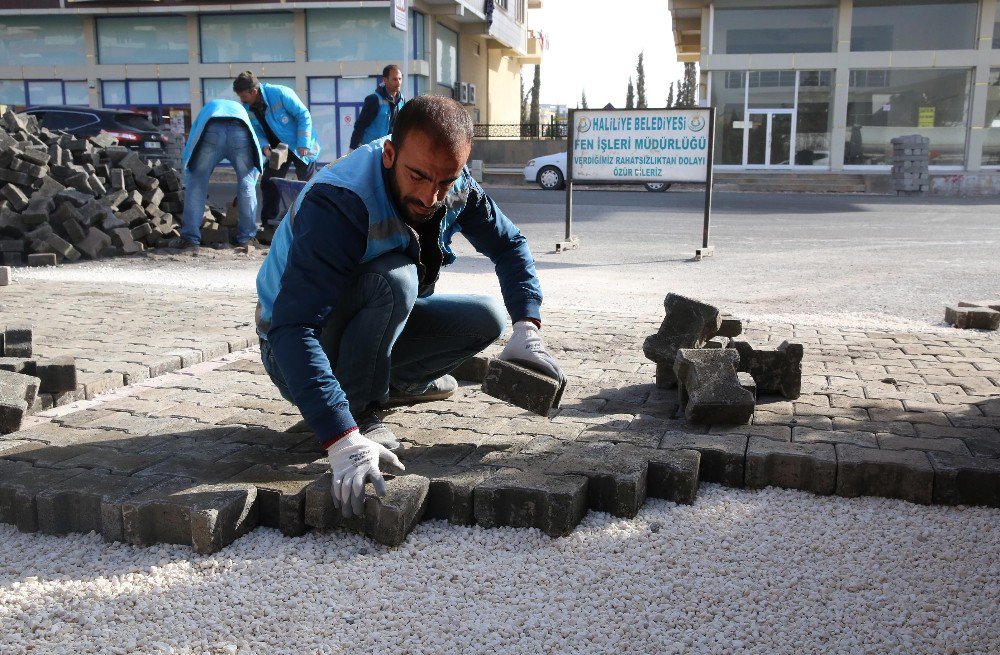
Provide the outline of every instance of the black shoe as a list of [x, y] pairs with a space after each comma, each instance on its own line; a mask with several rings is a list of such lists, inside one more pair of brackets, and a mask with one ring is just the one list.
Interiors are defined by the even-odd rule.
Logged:
[[168, 241], [168, 247], [183, 250], [200, 248], [200, 244], [191, 241], [182, 237], [177, 237]]
[[401, 448], [401, 444], [389, 428], [382, 422], [381, 418], [376, 411], [371, 408], [362, 412], [356, 420], [361, 435], [383, 446], [392, 452]]

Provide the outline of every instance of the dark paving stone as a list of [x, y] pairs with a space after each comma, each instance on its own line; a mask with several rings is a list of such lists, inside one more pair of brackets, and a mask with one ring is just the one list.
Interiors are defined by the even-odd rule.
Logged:
[[889, 451], [838, 444], [836, 448], [838, 467], [836, 491], [837, 495], [848, 497], [864, 496], [876, 496], [901, 499], [920, 504], [928, 504], [932, 501], [934, 477], [934, 471], [925, 453], [916, 451]]
[[745, 483], [748, 488], [757, 489], [772, 486], [790, 489], [799, 489], [822, 495], [833, 494], [836, 488], [837, 460], [834, 445], [826, 443], [796, 443], [782, 442], [759, 437], [750, 437], [746, 455]]
[[534, 527], [553, 537], [568, 535], [585, 516], [587, 505], [587, 477], [571, 475], [558, 476], [531, 471], [506, 470], [492, 476], [477, 486], [474, 493], [475, 516], [477, 524], [485, 527], [506, 526], [527, 528]]

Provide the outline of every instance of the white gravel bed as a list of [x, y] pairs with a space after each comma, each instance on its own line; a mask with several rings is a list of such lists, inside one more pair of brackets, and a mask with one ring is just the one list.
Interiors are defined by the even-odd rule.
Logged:
[[261, 528], [214, 556], [199, 556], [182, 547], [139, 548], [103, 542], [93, 534], [55, 537], [19, 533], [8, 525], [0, 527], [0, 653], [435, 653], [643, 653], [995, 653], [1000, 651], [1000, 510], [979, 508], [924, 507], [887, 499], [840, 499], [779, 490], [750, 492], [705, 485], [693, 507], [650, 500], [633, 521], [592, 512], [568, 538], [551, 539], [534, 530], [462, 528], [435, 521], [419, 525], [404, 546], [391, 550], [342, 532], [311, 533], [295, 540]]

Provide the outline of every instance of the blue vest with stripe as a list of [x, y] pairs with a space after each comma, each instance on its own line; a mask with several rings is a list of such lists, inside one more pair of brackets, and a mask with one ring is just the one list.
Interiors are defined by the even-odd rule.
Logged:
[[[362, 138], [362, 143], [367, 143], [382, 138], [390, 133], [390, 129], [391, 103], [381, 92], [373, 94], [378, 98], [379, 104], [378, 112], [375, 117], [365, 129]], [[406, 101], [401, 97], [397, 107], [397, 111], [402, 109]]]

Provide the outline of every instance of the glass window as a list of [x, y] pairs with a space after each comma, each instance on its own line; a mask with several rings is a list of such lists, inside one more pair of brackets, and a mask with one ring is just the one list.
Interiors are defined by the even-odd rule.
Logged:
[[835, 32], [837, 24], [837, 8], [832, 7], [794, 7], [743, 9], [715, 9], [714, 17], [713, 51], [719, 54], [796, 53], [803, 52], [833, 52], [835, 48]]
[[0, 104], [19, 106], [24, 107], [26, 103], [25, 85], [23, 80], [0, 80]]
[[452, 30], [438, 23], [436, 27], [436, 70], [437, 84], [452, 87], [458, 79], [458, 61], [457, 57], [458, 47], [458, 34]]
[[257, 62], [289, 62], [295, 60], [293, 18], [291, 13], [269, 13], [263, 14], [232, 13], [223, 15], [201, 15], [200, 22], [202, 63]]
[[161, 80], [160, 85], [161, 100], [165, 104], [190, 104], [190, 83], [186, 80]]
[[338, 101], [342, 103], [349, 103], [353, 102], [362, 103], [366, 97], [375, 91], [376, 87], [376, 79], [372, 78], [340, 78], [338, 81]]
[[833, 71], [798, 71], [799, 79], [795, 141], [795, 164], [830, 167], [830, 142], [832, 125], [833, 79]]
[[983, 147], [982, 166], [1000, 166], [1000, 68], [995, 68], [990, 71], [989, 83], [987, 93], [986, 121], [985, 128], [986, 133]]
[[847, 138], [844, 165], [889, 164], [892, 138], [915, 133], [930, 138], [930, 165], [964, 165], [971, 79], [971, 71], [967, 69], [894, 69], [886, 71], [851, 71], [847, 117]]
[[28, 81], [28, 103], [31, 105], [57, 105], [64, 104], [62, 85], [62, 81]]
[[428, 90], [429, 80], [428, 76], [416, 75], [410, 75], [411, 83], [412, 87], [411, 92], [411, 97], [416, 97], [420, 95], [426, 94]]
[[[202, 80], [203, 98], [204, 103], [219, 98], [233, 100], [238, 100], [238, 98], [232, 89], [233, 78], [205, 78]], [[268, 83], [286, 86], [294, 90], [295, 88], [295, 78], [288, 78], [280, 77], [278, 78], [260, 78], [260, 81]]]
[[72, 105], [78, 105], [87, 106], [90, 104], [89, 97], [89, 91], [87, 82], [83, 81], [66, 81], [64, 86], [65, 94], [65, 104]]
[[992, 45], [993, 49], [1000, 49], [1000, 10], [998, 10], [996, 16], [993, 33], [993, 38]]
[[796, 71], [787, 70], [785, 71], [749, 71], [747, 74], [749, 90], [749, 108], [794, 108]]
[[412, 32], [414, 43], [412, 58], [416, 60], [430, 60], [430, 54], [427, 50], [426, 37], [426, 22], [425, 15], [412, 9], [411, 14], [410, 28]]
[[0, 16], [0, 61], [9, 66], [72, 65], [77, 65], [86, 60], [86, 47], [84, 41], [83, 20], [77, 17], [41, 16]]
[[99, 121], [96, 115], [89, 113], [65, 111], [49, 111], [38, 114], [40, 126], [46, 128], [54, 130], [63, 129], [71, 130], [98, 123]]
[[98, 56], [100, 64], [147, 64], [188, 63], [189, 51], [187, 20], [184, 16], [161, 16], [157, 17], [109, 17], [97, 19], [97, 36]]
[[326, 61], [397, 60], [402, 57], [404, 33], [390, 26], [389, 13], [383, 8], [359, 8], [355, 9], [327, 9], [307, 10], [307, 51], [309, 61]]
[[140, 81], [128, 81], [129, 98], [129, 102], [134, 105], [156, 105], [160, 104], [158, 82], [155, 80], [144, 80]]
[[712, 103], [716, 108], [715, 163], [719, 165], [740, 165], [743, 161], [743, 146], [746, 73], [741, 71], [732, 71], [728, 72], [713, 72], [712, 77]]
[[885, 51], [967, 49], [975, 47], [978, 18], [978, 0], [855, 0], [852, 16], [851, 51]]
[[336, 103], [336, 78], [311, 78], [309, 81], [309, 103]]
[[127, 101], [125, 81], [102, 81], [102, 95], [103, 99], [102, 104], [105, 106], [124, 105]]

